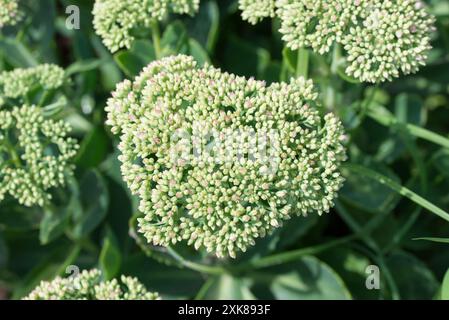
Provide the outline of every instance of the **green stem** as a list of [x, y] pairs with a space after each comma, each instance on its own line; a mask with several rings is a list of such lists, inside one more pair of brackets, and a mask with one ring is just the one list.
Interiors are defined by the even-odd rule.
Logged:
[[409, 189], [401, 185], [395, 181], [372, 170], [362, 166], [355, 164], [344, 164], [343, 167], [357, 174], [363, 175], [368, 177], [390, 188], [395, 191], [438, 216], [445, 220], [449, 222], [449, 213], [443, 210]]
[[226, 272], [227, 271], [223, 268], [218, 266], [210, 266], [197, 263], [187, 260], [183, 257], [171, 247], [167, 247], [168, 251], [172, 257], [176, 260], [182, 265], [192, 270], [196, 271], [213, 275], [220, 275]]
[[160, 41], [160, 31], [159, 24], [157, 20], [153, 19], [152, 23], [151, 24], [152, 34], [153, 44], [155, 52], [156, 58], [159, 59], [162, 57], [162, 53]]
[[306, 48], [301, 48], [298, 50], [297, 57], [296, 76], [299, 77], [303, 77], [306, 79], [308, 78], [309, 62], [309, 52]]
[[449, 139], [445, 137], [433, 132], [415, 125], [406, 123], [402, 123], [392, 115], [378, 112], [373, 108], [369, 108], [367, 112], [368, 116], [380, 124], [388, 127], [392, 127], [396, 126], [403, 129], [407, 132], [416, 137], [421, 138], [449, 149]]

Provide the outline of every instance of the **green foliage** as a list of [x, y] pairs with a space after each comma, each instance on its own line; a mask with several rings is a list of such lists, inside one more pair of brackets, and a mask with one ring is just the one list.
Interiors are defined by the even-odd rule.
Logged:
[[[266, 1], [210, 0], [194, 1], [159, 1], [165, 4], [148, 20], [150, 7], [136, 12], [140, 5], [151, 1], [95, 1], [110, 3], [107, 10], [97, 7], [93, 16], [94, 1], [22, 0], [23, 5], [16, 8], [11, 0], [0, 0], [0, 114], [0, 172], [19, 171], [25, 153], [57, 157], [61, 155], [48, 140], [57, 140], [57, 133], [50, 130], [58, 124], [69, 142], [70, 161], [58, 167], [59, 183], [49, 183], [55, 170], [38, 170], [43, 162], [35, 163], [27, 182], [39, 188], [30, 193], [11, 176], [7, 186], [0, 174], [0, 273], [0, 290], [12, 299], [25, 298], [43, 281], [57, 281], [66, 294], [73, 267], [83, 270], [96, 270], [88, 283], [99, 287], [97, 298], [110, 298], [123, 275], [136, 277], [140, 282], [124, 278], [137, 294], [125, 297], [139, 298], [139, 293], [157, 292], [165, 299], [449, 299], [449, 131], [449, 7], [446, 0], [425, 0], [431, 16], [418, 17], [410, 1], [402, 1], [404, 10], [398, 12], [385, 1], [373, 1], [376, 10], [357, 9], [357, 1], [337, 1], [355, 7], [350, 13], [335, 16], [345, 22], [321, 38], [322, 28], [332, 25], [334, 6], [324, 13], [313, 6], [304, 8], [289, 0]], [[294, 216], [255, 241], [245, 252], [235, 251], [236, 258], [218, 258], [204, 249], [196, 250], [182, 241], [164, 247], [149, 242], [139, 230], [139, 220], [145, 216], [139, 209], [139, 198], [132, 194], [122, 177], [119, 147], [120, 140], [107, 125], [106, 104], [117, 85], [125, 80], [133, 81], [146, 65], [165, 57], [179, 54], [192, 56], [199, 68], [210, 65], [229, 73], [266, 82], [267, 86], [302, 76], [312, 80], [318, 96], [316, 109], [320, 116], [332, 111], [345, 125], [346, 136], [344, 143], [349, 157], [340, 170], [345, 180], [335, 207], [323, 215]], [[388, 43], [379, 38], [381, 33], [362, 23], [380, 10], [388, 15], [382, 17], [388, 26], [396, 14], [403, 23], [395, 29]], [[18, 130], [7, 127], [19, 120], [18, 111], [24, 105], [31, 105], [41, 117]], [[80, 30], [66, 28], [64, 8], [72, 3], [80, 8]], [[374, 265], [380, 269], [379, 289], [367, 289], [368, 267]], [[33, 295], [45, 298], [52, 294], [46, 282]], [[366, 30], [365, 37], [348, 32], [347, 26]], [[31, 138], [45, 146], [42, 150], [28, 147]], [[29, 137], [20, 145], [16, 135], [20, 130]], [[27, 129], [46, 126], [46, 136]], [[358, 46], [367, 50], [365, 61], [358, 56]], [[312, 18], [302, 26], [296, 16]], [[124, 29], [118, 30], [114, 19], [122, 20]], [[383, 73], [376, 69], [381, 63], [388, 72]], [[383, 80], [382, 84], [369, 84], [365, 81]], [[415, 55], [405, 43], [419, 49]], [[389, 43], [399, 50], [384, 50]], [[7, 3], [18, 15], [5, 10]], [[384, 63], [390, 58], [395, 59], [393, 66]], [[334, 35], [339, 31], [344, 33], [341, 39]], [[400, 56], [410, 64], [400, 64]], [[434, 17], [435, 31], [429, 26]], [[317, 5], [320, 1], [301, 1]], [[392, 37], [406, 39], [391, 42]], [[376, 48], [384, 53], [376, 56]], [[377, 58], [388, 59], [372, 63]]]

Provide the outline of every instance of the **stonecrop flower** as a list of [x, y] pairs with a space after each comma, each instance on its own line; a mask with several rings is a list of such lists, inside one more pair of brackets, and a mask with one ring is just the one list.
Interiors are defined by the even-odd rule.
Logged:
[[273, 16], [273, 5], [275, 14], [281, 21], [280, 33], [287, 46], [291, 49], [309, 48], [320, 54], [328, 53], [333, 46], [340, 45], [344, 50], [347, 63], [346, 73], [351, 76], [363, 82], [377, 83], [392, 79], [400, 76], [400, 72], [407, 74], [415, 72], [425, 63], [430, 46], [430, 35], [433, 28], [434, 18], [427, 12], [424, 2], [416, 0], [282, 0], [260, 1], [240, 0], [243, 19], [256, 23], [259, 17]]
[[17, 68], [10, 71], [5, 71], [0, 73], [0, 100], [3, 100], [0, 106], [5, 102], [5, 98], [17, 99], [26, 97], [30, 92], [39, 87], [45, 90], [54, 90], [59, 88], [64, 84], [65, 78], [65, 74], [63, 69], [56, 65], [50, 64], [44, 64], [30, 68]]
[[158, 20], [162, 20], [170, 13], [194, 15], [199, 9], [199, 0], [96, 0], [93, 9], [93, 22], [96, 33], [102, 38], [105, 45], [112, 53], [122, 48], [129, 48], [134, 40], [133, 30], [141, 28], [150, 28], [152, 19]]
[[19, 8], [19, 1], [17, 0], [0, 0], [0, 29], [5, 26], [12, 26], [16, 24], [19, 22], [23, 15]]
[[108, 123], [112, 128], [112, 132], [120, 135], [119, 148], [122, 174], [132, 193], [140, 197], [139, 209], [145, 216], [139, 220], [139, 228], [150, 244], [166, 246], [184, 241], [198, 249], [202, 247], [220, 257], [232, 256], [254, 244], [256, 239], [271, 232], [292, 216], [328, 212], [343, 181], [339, 171], [339, 164], [345, 160], [344, 135], [342, 124], [333, 114], [321, 115], [317, 109], [317, 95], [314, 91], [312, 82], [302, 78], [292, 79], [290, 83], [275, 83], [267, 87], [265, 82], [225, 73], [209, 65], [199, 68], [192, 57], [178, 54], [149, 64], [133, 82], [126, 80], [119, 85], [107, 104]]
[[58, 277], [51, 281], [43, 281], [23, 300], [156, 300], [160, 298], [157, 293], [148, 292], [144, 285], [136, 278], [124, 276], [121, 276], [120, 281], [116, 279], [108, 281], [104, 281], [101, 273], [97, 268], [89, 271], [85, 270], [74, 277], [64, 278]]
[[239, 8], [242, 12], [242, 18], [252, 24], [256, 24], [265, 18], [270, 17], [272, 18], [275, 17], [275, 0], [239, 0]]
[[41, 108], [24, 105], [20, 107], [14, 107], [10, 110], [0, 108], [0, 202], [7, 194], [26, 207], [35, 205], [42, 206], [51, 199], [50, 189], [65, 185], [65, 175], [72, 172], [73, 168], [70, 162], [75, 155], [78, 146], [75, 140], [67, 136], [70, 131], [70, 127], [66, 122], [46, 119]]

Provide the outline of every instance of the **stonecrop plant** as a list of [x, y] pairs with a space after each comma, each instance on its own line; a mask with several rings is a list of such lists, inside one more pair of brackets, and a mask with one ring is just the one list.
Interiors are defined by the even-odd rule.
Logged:
[[17, 24], [17, 22], [21, 20], [23, 14], [22, 13], [19, 7], [19, 1], [17, 0], [0, 0], [0, 29], [4, 27], [5, 26], [12, 26], [16, 24]]
[[140, 283], [138, 279], [134, 277], [121, 276], [119, 280], [115, 279], [107, 281], [104, 280], [101, 271], [97, 269], [88, 270], [83, 270], [80, 274], [67, 278], [58, 277], [51, 281], [43, 281], [23, 300], [156, 300], [160, 298], [157, 293], [148, 292], [144, 285]]
[[242, 11], [242, 18], [254, 24], [258, 22], [261, 17], [270, 17], [277, 16], [281, 22], [280, 32], [288, 48], [295, 50], [303, 48], [310, 48], [321, 55], [327, 53], [333, 48], [339, 47], [343, 50], [347, 66], [345, 70], [346, 74], [362, 82], [379, 83], [399, 77], [401, 73], [405, 75], [416, 72], [419, 68], [425, 64], [430, 48], [431, 33], [433, 29], [434, 19], [427, 11], [426, 6], [422, 0], [337, 0], [333, 1], [321, 0], [280, 0], [262, 1], [240, 0], [240, 7]]
[[0, 0], [0, 298], [33, 300], [288, 299], [369, 299], [390, 300], [413, 299], [449, 299], [449, 131], [449, 2], [445, 0]]
[[[122, 174], [132, 192], [140, 197], [140, 210], [145, 216], [139, 222], [140, 230], [151, 244], [167, 246], [183, 241], [198, 248], [203, 247], [220, 257], [228, 256], [235, 257], [238, 251], [244, 251], [292, 216], [328, 212], [343, 181], [338, 168], [345, 157], [343, 128], [339, 120], [331, 114], [322, 116], [317, 109], [317, 95], [314, 91], [312, 82], [302, 78], [294, 79], [289, 83], [277, 83], [267, 86], [264, 82], [228, 74], [209, 65], [199, 68], [192, 57], [180, 55], [166, 58], [150, 64], [133, 82], [126, 80], [118, 86], [107, 106], [108, 122], [114, 133], [120, 134], [119, 148]], [[197, 139], [200, 147], [211, 149], [200, 153], [176, 144], [177, 135], [184, 142]], [[256, 134], [274, 132], [277, 141], [256, 141]], [[234, 139], [228, 134], [220, 144], [219, 138], [227, 129], [239, 134]], [[212, 138], [207, 135], [214, 130], [218, 131], [218, 136]], [[257, 149], [267, 147], [266, 158]], [[172, 153], [182, 153], [183, 157], [174, 157]], [[248, 132], [254, 132], [254, 137], [244, 135]], [[219, 145], [226, 145], [227, 151]]]
[[96, 33], [102, 38], [105, 45], [112, 53], [122, 48], [129, 48], [135, 39], [133, 33], [141, 29], [151, 29], [159, 21], [163, 20], [170, 13], [194, 15], [198, 11], [199, 5], [199, 0], [101, 0], [96, 0], [93, 10], [93, 14], [94, 18], [93, 22]]
[[64, 186], [67, 176], [72, 174], [74, 168], [71, 162], [76, 154], [78, 147], [76, 140], [69, 136], [71, 129], [68, 123], [48, 117], [40, 106], [30, 104], [33, 95], [38, 95], [41, 102], [50, 92], [56, 90], [62, 86], [65, 81], [64, 70], [55, 65], [44, 64], [31, 68], [20, 68], [0, 73], [0, 179], [0, 201], [9, 196], [16, 199], [20, 204], [30, 207], [35, 205], [43, 207], [51, 201], [50, 189]]

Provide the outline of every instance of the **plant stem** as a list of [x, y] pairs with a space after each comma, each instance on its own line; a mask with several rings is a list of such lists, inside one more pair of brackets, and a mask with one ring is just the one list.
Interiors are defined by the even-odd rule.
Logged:
[[176, 260], [182, 265], [192, 270], [204, 273], [215, 275], [220, 275], [226, 272], [227, 271], [223, 268], [218, 266], [210, 266], [197, 263], [187, 260], [177, 252], [171, 247], [167, 247], [167, 249], [171, 256]]
[[299, 77], [303, 77], [306, 79], [308, 78], [309, 60], [309, 52], [306, 48], [301, 48], [298, 50], [297, 57], [296, 76]]
[[151, 25], [152, 33], [152, 37], [154, 49], [155, 51], [156, 59], [160, 59], [162, 56], [162, 52], [160, 42], [160, 31], [159, 24], [157, 20], [153, 19]]
[[407, 188], [401, 185], [395, 181], [368, 168], [355, 164], [344, 164], [343, 167], [357, 174], [364, 175], [388, 187], [414, 202], [438, 216], [445, 220], [449, 222], [449, 213], [448, 213], [435, 205]]

